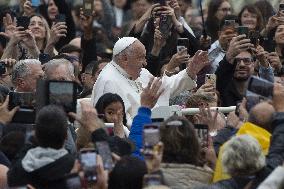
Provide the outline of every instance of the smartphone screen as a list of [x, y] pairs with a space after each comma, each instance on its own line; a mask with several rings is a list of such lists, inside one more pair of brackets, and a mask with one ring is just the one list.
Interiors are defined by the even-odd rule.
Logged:
[[31, 0], [32, 7], [38, 7], [40, 5], [41, 1], [39, 0]]
[[196, 131], [197, 135], [197, 136], [202, 147], [208, 147], [208, 138], [209, 136], [208, 125], [199, 124], [195, 124], [194, 127]]
[[249, 31], [248, 27], [244, 26], [238, 26], [237, 31], [238, 31], [238, 35], [241, 35], [245, 34], [247, 38], [248, 36], [249, 38], [248, 33], [249, 35]]
[[152, 147], [159, 143], [160, 139], [160, 132], [158, 126], [153, 124], [148, 124], [150, 125], [146, 124], [148, 125], [144, 125], [143, 134], [143, 140], [144, 146], [148, 146]]
[[258, 41], [260, 36], [260, 33], [257, 31], [250, 31], [249, 34], [249, 38], [252, 44], [256, 47], [258, 45]]
[[20, 108], [33, 109], [34, 109], [35, 105], [35, 97], [34, 93], [26, 92], [10, 92], [9, 95], [9, 109], [13, 109], [14, 107], [19, 106]]
[[74, 82], [64, 81], [51, 81], [50, 80], [48, 90], [49, 88], [49, 94], [48, 101], [49, 99], [49, 104], [53, 104], [61, 106], [63, 106], [65, 111], [68, 112], [72, 112], [76, 111], [76, 85]]
[[163, 36], [164, 37], [168, 37], [169, 34], [171, 30], [171, 22], [172, 24], [171, 17], [168, 15], [160, 15], [160, 20], [159, 29]]
[[114, 164], [112, 160], [111, 152], [109, 146], [109, 145], [106, 141], [102, 141], [100, 142], [96, 142], [96, 147], [100, 156], [102, 157], [104, 168], [107, 170], [112, 170], [114, 166]]
[[83, 0], [83, 9], [84, 15], [88, 16], [92, 16], [94, 7], [93, 0]]
[[80, 176], [77, 174], [72, 174], [67, 176], [66, 177], [66, 189], [81, 189], [82, 187]]
[[178, 38], [177, 43], [177, 52], [179, 52], [183, 50], [184, 49], [189, 47], [189, 39], [187, 38]]
[[96, 161], [97, 155], [94, 149], [83, 149], [80, 151], [80, 155], [79, 157], [82, 168], [83, 172], [84, 170], [84, 175], [88, 182], [89, 181], [96, 181]]
[[274, 84], [266, 80], [253, 76], [249, 79], [248, 89], [247, 90], [253, 93], [261, 96], [265, 98], [272, 99], [273, 94], [273, 90]]

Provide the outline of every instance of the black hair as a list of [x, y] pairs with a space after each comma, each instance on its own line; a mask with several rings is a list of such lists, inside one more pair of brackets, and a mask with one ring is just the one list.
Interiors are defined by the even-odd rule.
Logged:
[[42, 108], [37, 115], [35, 123], [36, 123], [35, 134], [36, 138], [38, 142], [39, 146], [46, 148], [48, 147], [56, 149], [58, 149], [62, 148], [65, 140], [67, 136], [67, 129], [68, 125], [67, 118], [66, 114], [63, 109], [57, 106], [53, 105], [49, 105]]
[[141, 189], [143, 184], [143, 177], [147, 172], [147, 170], [145, 162], [141, 160], [136, 157], [128, 156], [124, 156], [126, 157], [121, 158], [121, 160], [117, 162], [114, 168], [110, 174], [109, 177], [109, 184], [108, 188], [111, 189], [137, 189]]
[[[112, 103], [117, 102], [121, 102], [121, 103], [123, 107], [123, 114], [124, 112], [123, 120], [123, 124], [126, 125], [127, 123], [125, 111], [125, 106], [123, 100], [118, 94], [111, 93], [107, 93], [103, 95], [98, 99], [98, 100], [95, 107], [99, 115], [100, 114], [104, 114], [104, 112], [107, 106], [111, 104]], [[103, 120], [106, 121], [108, 120]]]

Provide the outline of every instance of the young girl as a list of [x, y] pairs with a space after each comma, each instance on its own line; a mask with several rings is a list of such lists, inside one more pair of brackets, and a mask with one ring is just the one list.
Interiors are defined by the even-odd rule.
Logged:
[[102, 96], [99, 99], [95, 107], [99, 115], [104, 115], [103, 120], [107, 123], [114, 123], [114, 127], [113, 129], [114, 135], [121, 137], [121, 138], [128, 137], [129, 133], [129, 132], [128, 128], [124, 125], [126, 125], [126, 121], [125, 108], [124, 103], [122, 99], [119, 95], [111, 93], [107, 93]]

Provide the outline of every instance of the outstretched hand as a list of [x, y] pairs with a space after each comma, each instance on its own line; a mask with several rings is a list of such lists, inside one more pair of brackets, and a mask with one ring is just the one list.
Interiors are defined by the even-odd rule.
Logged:
[[153, 78], [155, 77], [151, 78], [146, 88], [144, 88], [143, 93], [142, 91], [140, 99], [141, 97], [140, 103], [141, 101], [141, 106], [146, 107], [152, 109], [155, 105], [157, 101], [160, 96], [164, 91], [164, 90], [165, 89], [161, 88], [162, 82], [161, 78]]

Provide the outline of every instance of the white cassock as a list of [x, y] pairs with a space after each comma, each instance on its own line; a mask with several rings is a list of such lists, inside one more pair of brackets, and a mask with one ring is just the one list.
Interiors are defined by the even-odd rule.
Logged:
[[[98, 100], [104, 93], [115, 93], [119, 95], [123, 100], [125, 105], [127, 120], [128, 125], [131, 125], [133, 119], [136, 115], [139, 107], [140, 107], [140, 95], [142, 92], [142, 86], [143, 88], [147, 87], [150, 78], [155, 77], [146, 69], [142, 68], [142, 70], [140, 73], [140, 77], [134, 81], [128, 78], [127, 73], [118, 65], [113, 61], [107, 64], [100, 74], [93, 88], [91, 99], [94, 107]], [[165, 90], [158, 100], [155, 107], [160, 106], [169, 106], [169, 99], [177, 95], [183, 91], [192, 89], [196, 87], [196, 82], [190, 78], [185, 69], [177, 74], [170, 77], [166, 76], [162, 76], [162, 86]]]

